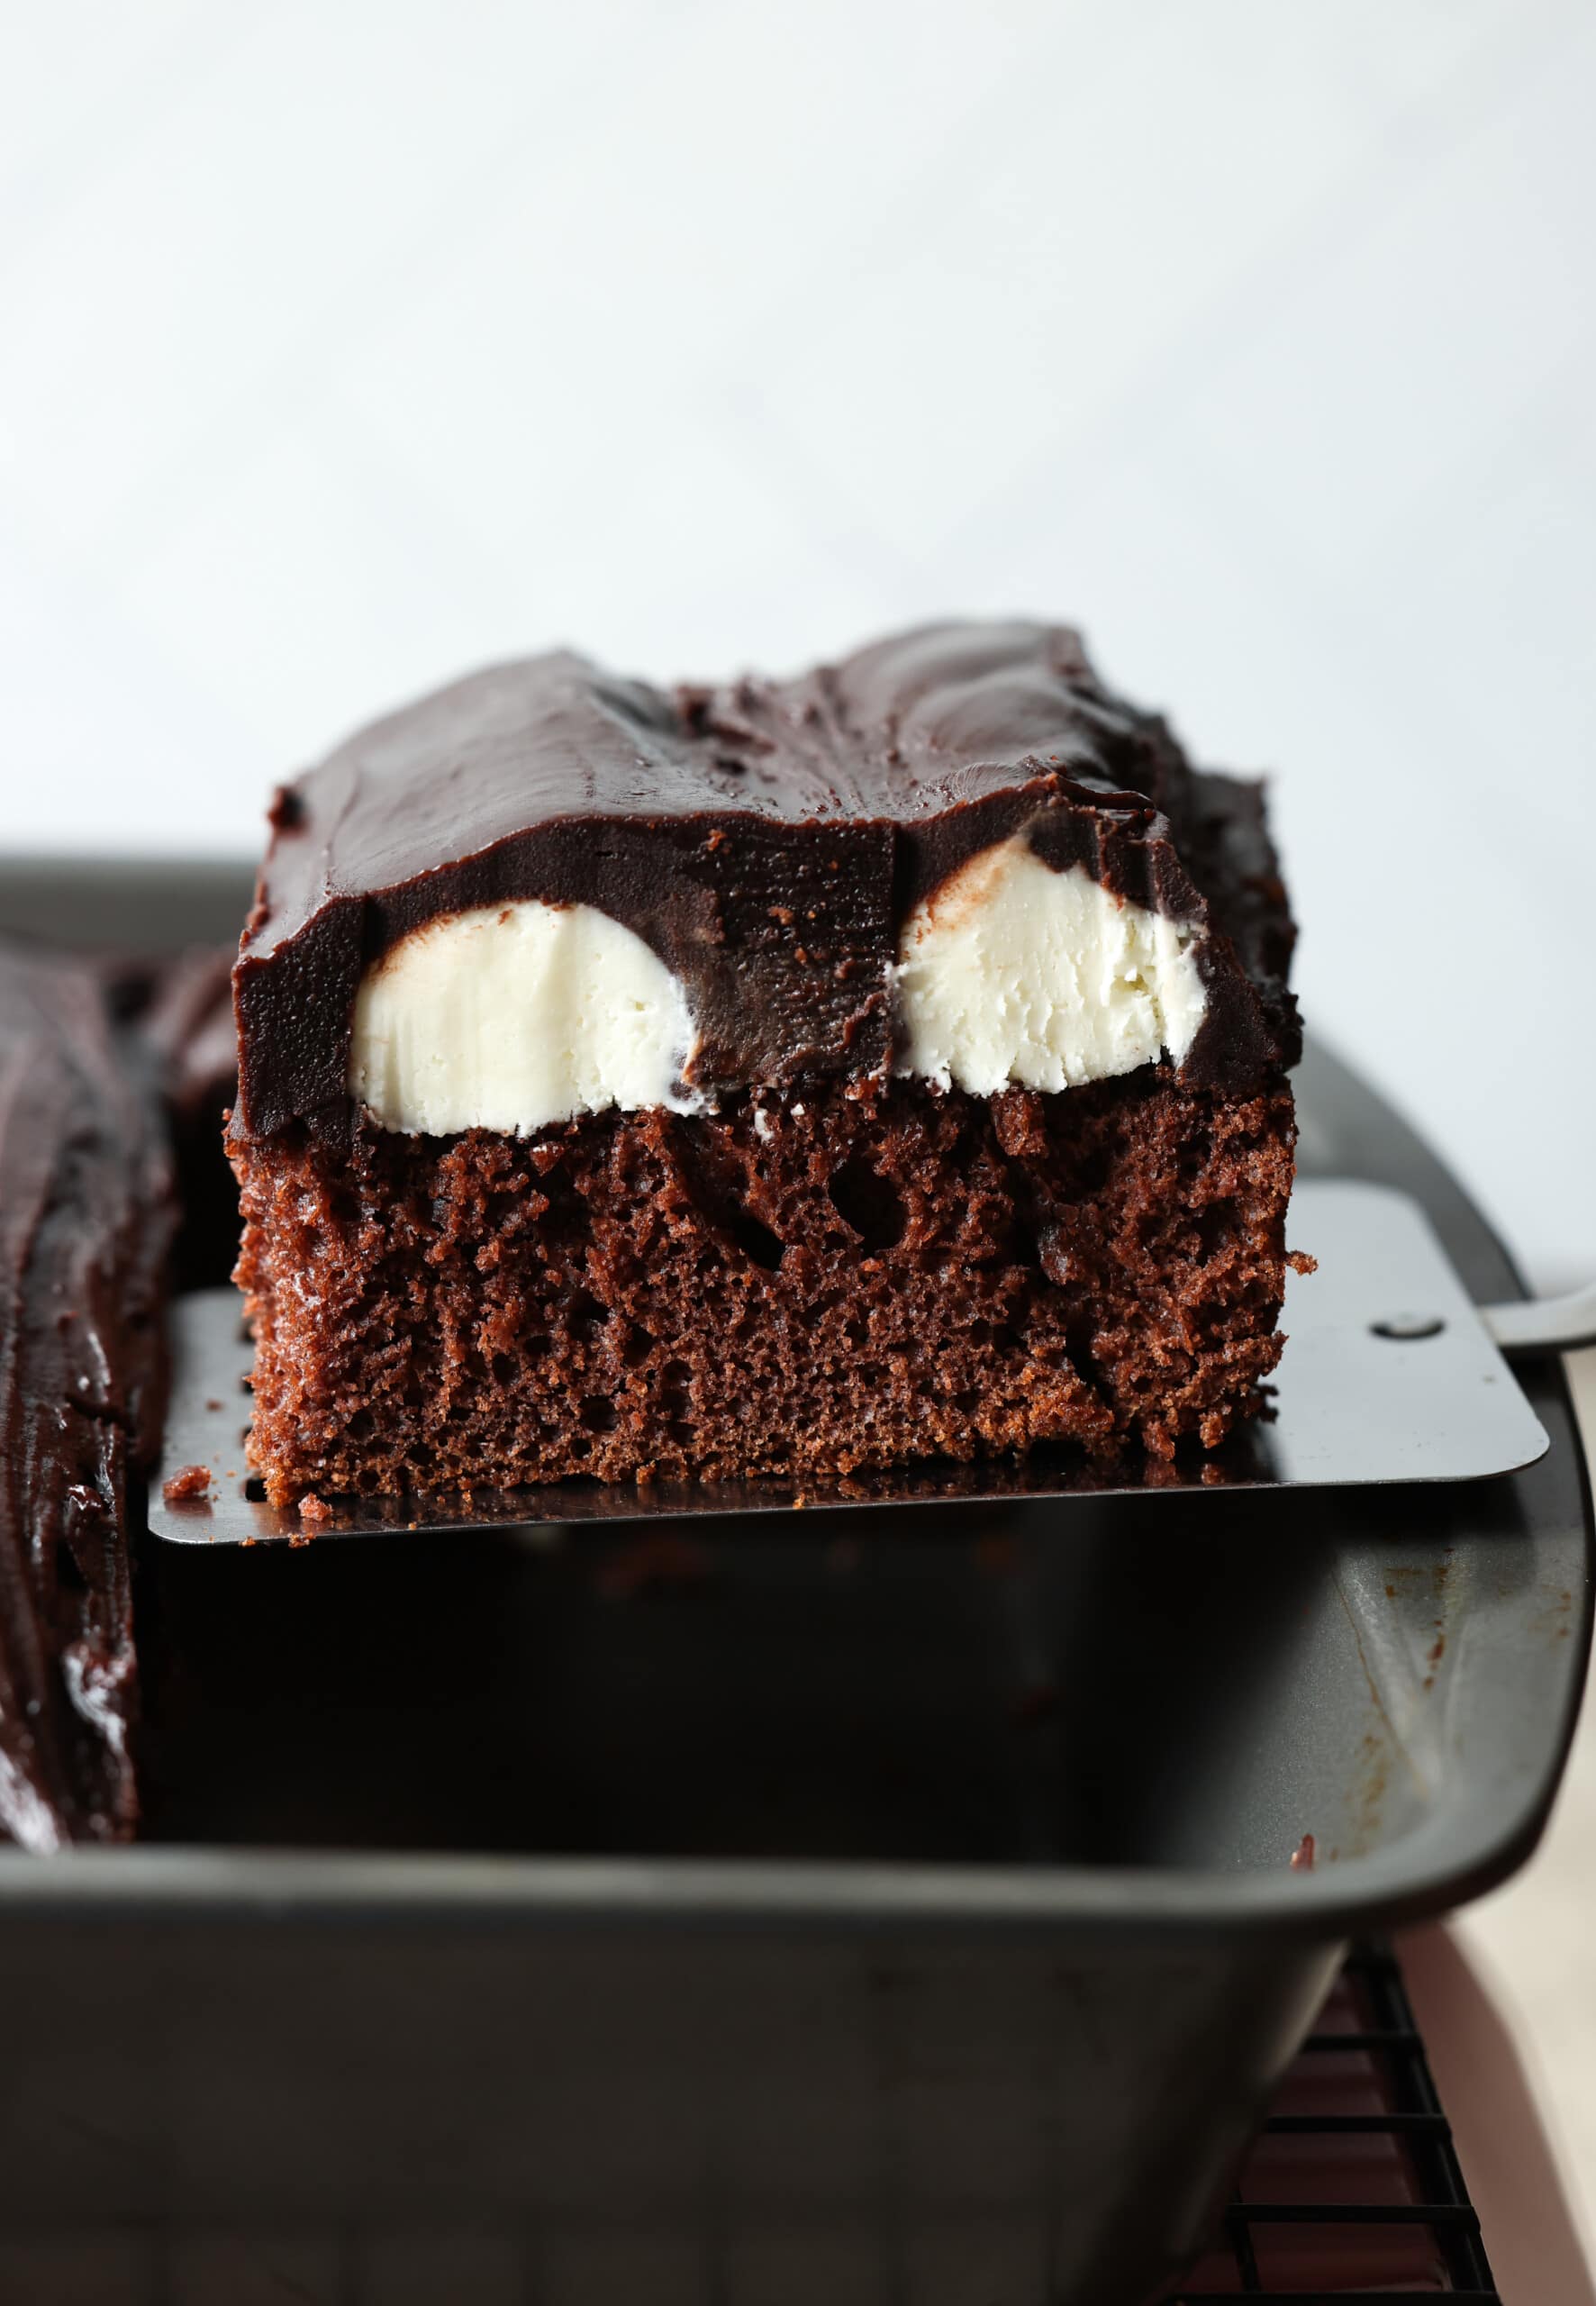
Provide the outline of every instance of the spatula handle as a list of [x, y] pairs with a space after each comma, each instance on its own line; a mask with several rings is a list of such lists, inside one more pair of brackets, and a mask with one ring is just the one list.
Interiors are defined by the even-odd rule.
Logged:
[[1495, 1342], [1504, 1353], [1571, 1349], [1596, 1344], [1596, 1285], [1595, 1282], [1572, 1293], [1555, 1297], [1526, 1300], [1481, 1308], [1481, 1316]]

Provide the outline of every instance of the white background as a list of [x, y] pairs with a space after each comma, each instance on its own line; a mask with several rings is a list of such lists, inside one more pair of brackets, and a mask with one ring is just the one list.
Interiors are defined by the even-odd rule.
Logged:
[[1543, 1283], [1596, 1268], [1591, 894], [1596, 751], [1596, 10], [1584, 0], [936, 0], [537, 6], [489, 0], [0, 0], [0, 833], [13, 848], [253, 849], [266, 786], [377, 708], [481, 658], [568, 639], [630, 669], [666, 676], [795, 664], [928, 613], [1012, 610], [1079, 619], [1112, 678], [1174, 716], [1211, 762], [1270, 771], [1304, 936], [1300, 981], [1308, 1012], [1414, 1112], [1481, 1193]]

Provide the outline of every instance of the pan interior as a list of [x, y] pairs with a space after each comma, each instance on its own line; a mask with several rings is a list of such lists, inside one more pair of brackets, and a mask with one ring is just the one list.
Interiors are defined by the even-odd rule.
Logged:
[[943, 1507], [866, 1527], [856, 1514], [670, 1523], [667, 1528], [387, 1535], [308, 1548], [147, 1548], [151, 1832], [160, 1841], [532, 1853], [1213, 1867], [1280, 1867], [1310, 1833], [1321, 1858], [1356, 1857], [1411, 1829], [1441, 1787], [1449, 1657], [1474, 1596], [1449, 1570], [1446, 1523], [1407, 1493], [1400, 1541], [1337, 1534], [1321, 1497], [1213, 1496], [1184, 1504], [1072, 1502], [1068, 1542], [1052, 1533], [1058, 1506]]

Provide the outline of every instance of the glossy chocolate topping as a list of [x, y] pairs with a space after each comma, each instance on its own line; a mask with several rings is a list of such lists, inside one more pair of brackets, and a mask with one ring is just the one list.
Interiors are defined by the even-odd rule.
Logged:
[[129, 1475], [150, 1456], [161, 1407], [163, 1357], [160, 1321], [165, 1262], [175, 1218], [170, 1169], [157, 1097], [141, 1084], [107, 1017], [101, 971], [84, 964], [0, 949], [0, 1834], [35, 1850], [131, 1832], [137, 1804], [128, 1741], [136, 1695], [127, 1532]]
[[241, 1057], [237, 1134], [257, 1139], [298, 1120], [340, 1134], [351, 1116], [346, 1085], [354, 997], [365, 969], [420, 923], [465, 909], [524, 898], [595, 905], [641, 936], [684, 983], [700, 1037], [692, 1077], [702, 1089], [880, 1072], [893, 1059], [893, 967], [905, 914], [975, 852], [1019, 832], [1055, 867], [1082, 865], [1115, 893], [1207, 931], [1199, 949], [1210, 1007], [1183, 1076], [1228, 1088], [1247, 1086], [1294, 1054], [1292, 1013], [1283, 979], [1291, 931], [1255, 787], [1194, 774], [1164, 723], [1110, 696], [1070, 631], [1024, 623], [945, 623], [900, 635], [793, 680], [665, 692], [613, 677], [564, 651], [479, 672], [369, 727], [277, 797], [270, 846], [233, 979]]

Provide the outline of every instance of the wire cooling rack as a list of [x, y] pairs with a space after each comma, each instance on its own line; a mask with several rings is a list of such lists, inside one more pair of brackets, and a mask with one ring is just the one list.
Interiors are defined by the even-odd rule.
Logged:
[[1289, 2074], [1224, 2217], [1222, 2234], [1169, 2306], [1225, 2306], [1225, 2301], [1301, 2306], [1410, 2306], [1414, 2295], [1438, 2294], [1465, 2306], [1502, 2306], [1399, 1966], [1390, 1952], [1375, 1946], [1355, 1952]]

